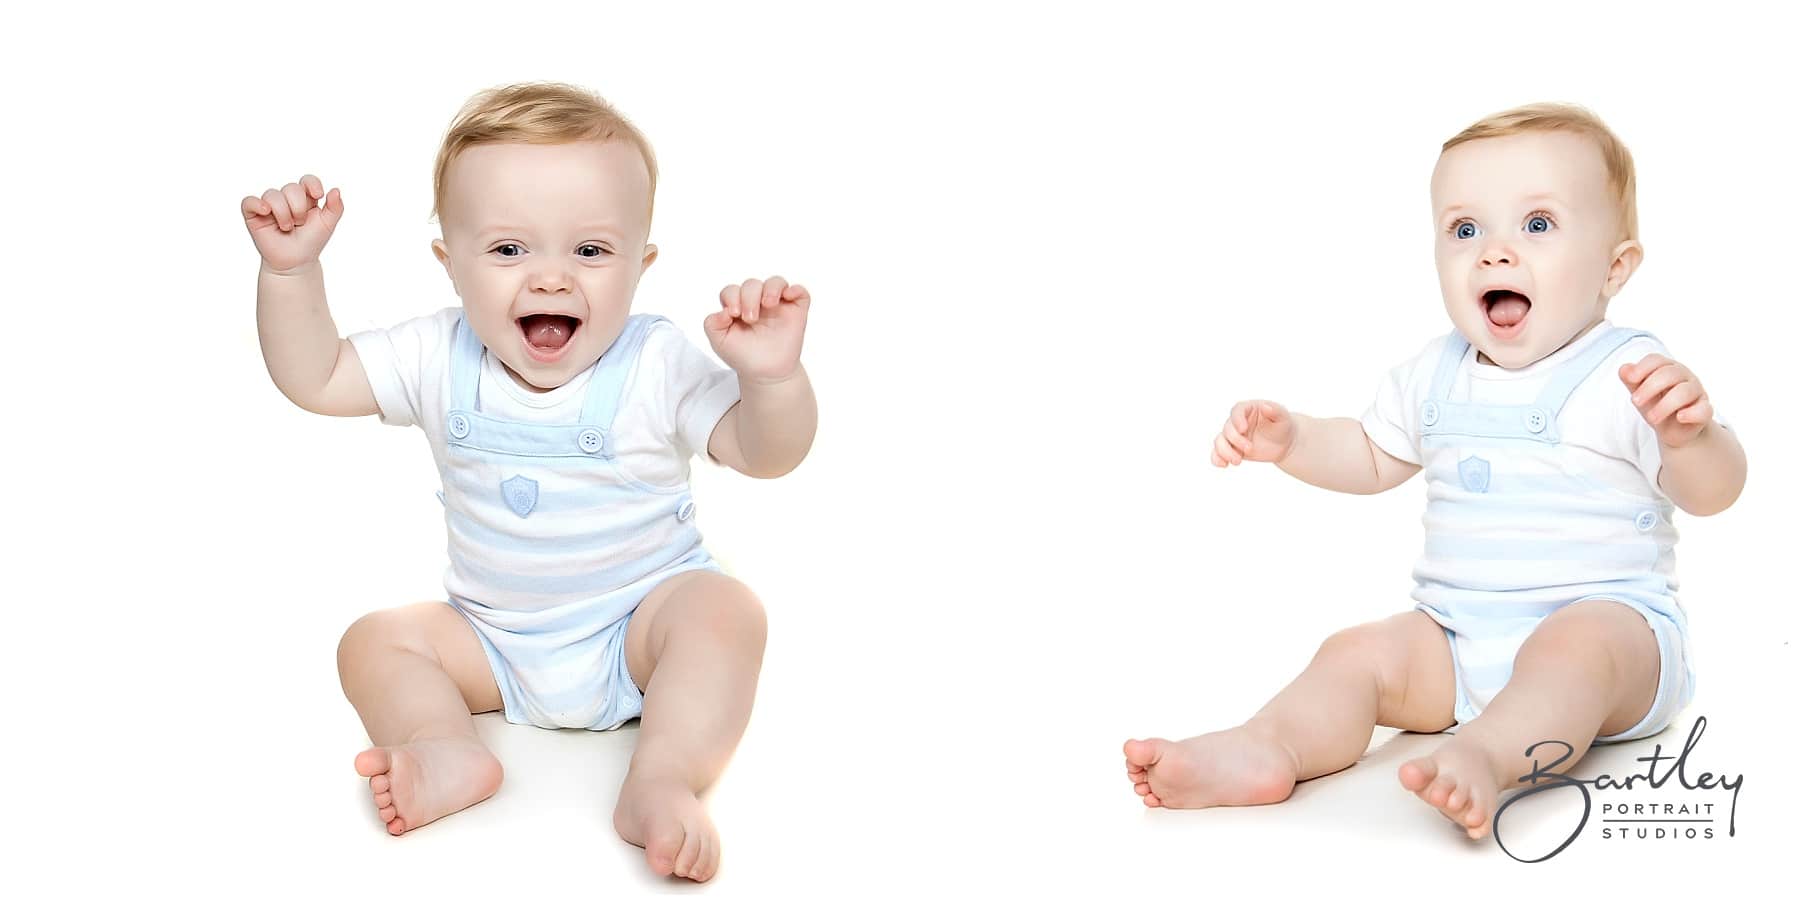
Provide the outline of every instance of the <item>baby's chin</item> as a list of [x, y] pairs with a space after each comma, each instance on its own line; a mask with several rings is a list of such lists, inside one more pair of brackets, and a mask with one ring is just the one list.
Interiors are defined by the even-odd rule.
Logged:
[[534, 392], [548, 392], [566, 384], [573, 373], [580, 373], [580, 368], [565, 374], [563, 368], [558, 368], [556, 373], [550, 373], [541, 368], [523, 367], [502, 357], [501, 360], [507, 373], [521, 388]]
[[[1563, 338], [1547, 337], [1540, 332], [1527, 331], [1511, 342], [1502, 342], [1480, 333], [1471, 338], [1468, 330], [1464, 330], [1465, 337], [1485, 356], [1486, 362], [1510, 370], [1526, 368], [1550, 356], [1567, 345], [1575, 338], [1578, 331], [1559, 331]], [[1477, 324], [1475, 328], [1478, 332], [1483, 325]]]

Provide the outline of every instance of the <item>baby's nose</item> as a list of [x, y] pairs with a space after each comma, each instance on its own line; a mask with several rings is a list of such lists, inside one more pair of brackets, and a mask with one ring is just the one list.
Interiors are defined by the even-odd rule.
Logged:
[[1491, 246], [1484, 249], [1480, 259], [1483, 266], [1494, 266], [1504, 264], [1508, 265], [1517, 263], [1517, 256], [1509, 248], [1502, 246]]
[[551, 292], [563, 292], [570, 291], [573, 281], [567, 272], [559, 267], [540, 267], [533, 272], [530, 284], [533, 290]]

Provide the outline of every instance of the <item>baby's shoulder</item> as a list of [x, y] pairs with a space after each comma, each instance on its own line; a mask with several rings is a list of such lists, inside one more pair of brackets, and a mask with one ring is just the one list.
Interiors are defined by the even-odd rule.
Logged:
[[1458, 348], [1466, 351], [1467, 345], [1460, 342], [1460, 336], [1454, 331], [1432, 336], [1412, 356], [1396, 365], [1391, 369], [1403, 385], [1409, 386], [1429, 381], [1436, 372], [1446, 353], [1455, 354]]
[[713, 367], [711, 361], [678, 326], [666, 318], [646, 316], [642, 340], [635, 360], [632, 364], [624, 389], [627, 396], [636, 399], [648, 397], [654, 400], [665, 400], [672, 396], [678, 396], [683, 386], [698, 379]]
[[1652, 353], [1669, 357], [1669, 351], [1663, 342], [1656, 336], [1648, 331], [1637, 328], [1623, 327], [1614, 327], [1618, 332], [1634, 334], [1610, 353], [1601, 363], [1601, 367], [1616, 371], [1622, 365], [1638, 362]]

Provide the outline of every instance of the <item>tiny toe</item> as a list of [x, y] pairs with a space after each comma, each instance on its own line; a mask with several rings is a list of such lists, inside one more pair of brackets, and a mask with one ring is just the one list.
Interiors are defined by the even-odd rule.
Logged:
[[381, 792], [374, 795], [374, 802], [378, 808], [385, 808], [389, 806], [394, 802], [391, 794], [386, 792]]
[[1162, 806], [1160, 799], [1154, 792], [1144, 793], [1142, 800], [1145, 805], [1153, 808]]
[[379, 807], [378, 816], [384, 823], [394, 820], [397, 815], [397, 809], [390, 805], [386, 805]]
[[1460, 811], [1468, 803], [1465, 790], [1459, 786], [1453, 789], [1447, 799], [1445, 805], [1450, 811]]
[[1465, 817], [1465, 824], [1478, 831], [1477, 839], [1486, 834], [1490, 818], [1491, 810], [1488, 806], [1485, 798], [1480, 798], [1472, 803]]
[[381, 793], [389, 792], [391, 788], [391, 777], [386, 773], [383, 773], [370, 777], [370, 783], [371, 791], [378, 794]]
[[385, 773], [391, 768], [391, 755], [385, 748], [371, 748], [357, 754], [354, 763], [359, 775], [371, 777]]
[[647, 859], [653, 871], [659, 875], [666, 876], [671, 875], [675, 870], [682, 845], [685, 840], [679, 840], [672, 838], [652, 839], [646, 847]]
[[675, 860], [674, 871], [677, 876], [686, 877], [691, 877], [694, 866], [697, 862], [700, 855], [701, 834], [694, 832], [688, 832], [685, 836], [680, 851]]
[[709, 844], [707, 838], [702, 835], [698, 840], [696, 846], [696, 855], [688, 873], [688, 878], [696, 882], [702, 882], [706, 876], [706, 864], [708, 857]]
[[1399, 777], [1403, 787], [1416, 793], [1421, 792], [1436, 776], [1437, 770], [1434, 762], [1426, 758], [1420, 758], [1408, 762], [1402, 765], [1399, 771]]
[[387, 829], [390, 834], [397, 836], [402, 835], [405, 831], [405, 825], [403, 819], [396, 817], [387, 823]]
[[1134, 740], [1125, 743], [1124, 749], [1127, 759], [1131, 762], [1142, 767], [1153, 765], [1156, 761], [1158, 748], [1156, 740]]

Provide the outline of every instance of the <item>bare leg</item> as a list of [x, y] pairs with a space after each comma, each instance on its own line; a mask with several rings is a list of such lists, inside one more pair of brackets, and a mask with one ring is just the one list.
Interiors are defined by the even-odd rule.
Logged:
[[1552, 739], [1573, 746], [1563, 770], [1581, 758], [1597, 736], [1624, 732], [1643, 718], [1653, 704], [1660, 673], [1660, 653], [1652, 629], [1636, 611], [1618, 602], [1593, 600], [1566, 607], [1543, 619], [1515, 656], [1511, 678], [1485, 711], [1430, 755], [1401, 765], [1400, 783], [1463, 827], [1472, 839], [1488, 833], [1501, 791], [1518, 785], [1532, 769], [1524, 750], [1536, 743]]
[[503, 775], [499, 762], [478, 738], [470, 713], [500, 709], [499, 693], [479, 641], [466, 621], [446, 603], [430, 602], [371, 613], [357, 620], [344, 634], [337, 652], [342, 689], [358, 712], [374, 746], [356, 755], [356, 772], [368, 777], [378, 816], [395, 836], [486, 799], [496, 791]]
[[1448, 642], [1443, 630], [1425, 614], [1413, 611], [1336, 633], [1325, 641], [1308, 667], [1248, 722], [1238, 727], [1176, 742], [1161, 739], [1133, 740], [1125, 744], [1128, 776], [1147, 806], [1185, 808], [1273, 803], [1288, 798], [1297, 781], [1335, 772], [1353, 764], [1363, 754], [1376, 724], [1431, 733], [1453, 724], [1454, 677]]
[[712, 878], [720, 860], [718, 835], [697, 797], [722, 771], [748, 723], [767, 635], [764, 610], [749, 589], [736, 580], [714, 572], [693, 572], [671, 578], [648, 597], [631, 620], [626, 641], [628, 668], [645, 696], [638, 743], [614, 813], [614, 827], [626, 841], [645, 848], [647, 861], [654, 872], [702, 881]]

